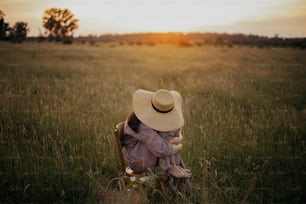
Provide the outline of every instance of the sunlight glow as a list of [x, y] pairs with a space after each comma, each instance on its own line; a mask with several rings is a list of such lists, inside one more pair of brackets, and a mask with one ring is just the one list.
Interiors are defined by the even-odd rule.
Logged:
[[66, 1], [62, 1], [62, 5], [67, 7], [70, 6], [71, 10], [86, 24], [96, 27], [97, 30], [112, 32], [131, 32], [135, 31], [144, 32], [167, 32], [176, 31], [189, 32], [206, 26], [227, 26], [234, 22], [245, 20], [258, 20], [265, 19], [276, 16], [288, 16], [292, 15], [291, 10], [285, 8], [291, 6], [295, 10], [293, 2], [299, 2], [299, 0], [271, 0], [268, 2], [264, 0], [244, 1], [246, 0], [220, 0], [216, 1], [206, 0], [158, 0], [152, 1], [130, 0], [93, 0], [89, 2], [85, 0], [76, 0], [74, 4]]
[[[241, 0], [158, 0], [151, 1], [143, 0], [47, 0], [42, 1], [38, 0], [1, 0], [1, 9], [5, 12], [8, 19], [15, 21], [22, 16], [31, 20], [35, 27], [41, 27], [41, 18], [43, 11], [51, 7], [64, 8], [69, 8], [80, 21], [80, 29], [76, 32], [81, 35], [102, 33], [121, 32], [164, 32], [175, 31], [188, 32], [198, 30], [209, 27], [222, 27], [227, 28], [231, 25], [243, 21], [259, 21], [277, 17], [284, 17], [305, 16], [306, 1], [302, 0], [255, 0], [251, 1]], [[32, 33], [36, 33], [36, 28], [32, 29]], [[305, 29], [300, 31], [304, 32]]]

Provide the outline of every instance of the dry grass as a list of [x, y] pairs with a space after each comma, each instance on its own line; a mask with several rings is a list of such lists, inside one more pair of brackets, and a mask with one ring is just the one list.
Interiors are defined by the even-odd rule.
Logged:
[[66, 46], [53, 44], [27, 44], [15, 45], [1, 43], [0, 56], [0, 163], [1, 190], [0, 195], [2, 202], [95, 202], [98, 191], [112, 178], [117, 176], [120, 171], [115, 142], [111, 132], [115, 124], [124, 119], [130, 110], [132, 93], [139, 88], [154, 90], [163, 88], [180, 90], [184, 99], [184, 113], [186, 121], [182, 156], [186, 164], [193, 172], [192, 182], [194, 193], [190, 198], [180, 198], [180, 202], [202, 203], [209, 202], [217, 203], [264, 202], [296, 202], [305, 201], [305, 181], [306, 163], [305, 159], [306, 79], [306, 66], [305, 51], [290, 49], [260, 49], [244, 47], [223, 48], [211, 47], [177, 47], [173, 45], [143, 46], [121, 46], [97, 45], [93, 46], [79, 45]]

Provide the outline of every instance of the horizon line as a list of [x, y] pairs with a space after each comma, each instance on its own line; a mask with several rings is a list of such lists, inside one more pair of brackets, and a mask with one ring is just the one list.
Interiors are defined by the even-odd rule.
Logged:
[[[80, 34], [71, 36], [74, 38], [85, 37], [99, 37], [107, 35], [130, 35], [159, 34], [181, 34], [185, 35], [192, 34], [213, 34], [220, 35], [224, 34], [229, 35], [235, 35], [254, 36], [270, 38], [276, 38], [274, 37], [287, 39], [290, 38], [306, 38], [306, 35], [302, 36], [283, 36], [280, 34], [276, 33], [273, 35], [266, 35], [255, 33], [238, 32], [234, 32], [208, 31], [161, 31], [135, 31], [133, 32], [104, 32], [100, 33]], [[40, 37], [39, 33], [36, 35], [30, 35], [26, 37]], [[44, 35], [43, 35], [42, 37], [48, 37]]]

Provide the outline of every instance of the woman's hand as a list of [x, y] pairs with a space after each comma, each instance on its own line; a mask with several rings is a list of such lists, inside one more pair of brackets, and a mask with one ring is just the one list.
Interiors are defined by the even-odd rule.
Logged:
[[176, 137], [172, 138], [169, 142], [171, 143], [169, 144], [173, 144], [177, 145], [181, 143], [183, 138], [182, 134], [180, 133], [178, 137]]
[[175, 154], [179, 152], [182, 148], [182, 144], [180, 143], [176, 145], [174, 143], [173, 146], [173, 154]]

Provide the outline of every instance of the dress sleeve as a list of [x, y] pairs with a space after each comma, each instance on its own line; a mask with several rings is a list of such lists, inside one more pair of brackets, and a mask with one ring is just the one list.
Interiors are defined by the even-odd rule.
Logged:
[[159, 158], [168, 157], [173, 155], [173, 146], [166, 140], [161, 137], [158, 133], [158, 132], [145, 125], [141, 124], [139, 128], [140, 128], [139, 133], [136, 134], [137, 139], [144, 143], [147, 147], [152, 153], [154, 155]]

